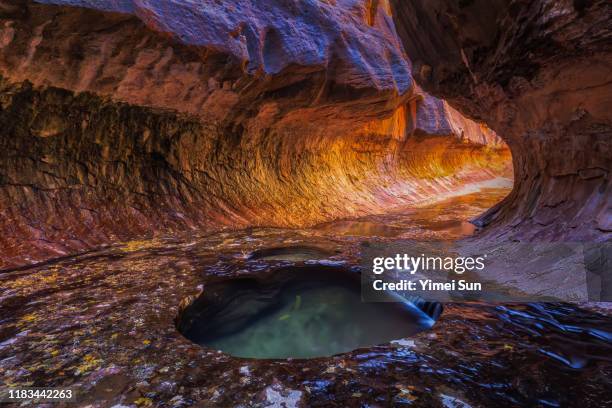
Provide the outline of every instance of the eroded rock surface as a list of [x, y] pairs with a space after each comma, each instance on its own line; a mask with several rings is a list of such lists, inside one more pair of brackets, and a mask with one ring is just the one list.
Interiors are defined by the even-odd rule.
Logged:
[[503, 203], [480, 218], [480, 223], [500, 226], [491, 232], [515, 239], [570, 239], [604, 241], [610, 239], [612, 230], [612, 108], [612, 48], [610, 40], [612, 33], [612, 6], [606, 1], [497, 1], [392, 0], [395, 21], [413, 65], [415, 79], [428, 91], [447, 100], [450, 104], [469, 116], [485, 122], [505, 138], [513, 153], [515, 177], [515, 189]]
[[[370, 235], [352, 231], [352, 236], [340, 236], [334, 230], [343, 227], [341, 222], [327, 230], [290, 230], [257, 228], [250, 231], [228, 231], [182, 240], [171, 238], [139, 241], [19, 271], [0, 274], [0, 296], [3, 308], [0, 344], [0, 377], [8, 386], [76, 387], [81, 406], [195, 406], [226, 407], [243, 405], [256, 407], [283, 406], [415, 406], [530, 407], [546, 405], [569, 407], [603, 407], [609, 399], [612, 380], [611, 344], [612, 320], [609, 316], [587, 312], [566, 304], [489, 304], [478, 302], [448, 304], [435, 327], [410, 338], [329, 357], [314, 359], [247, 360], [193, 344], [177, 332], [174, 319], [179, 314], [179, 304], [188, 305], [208, 284], [222, 277], [262, 276], [266, 270], [304, 264], [304, 260], [245, 259], [243, 251], [247, 253], [280, 245], [318, 245], [335, 253], [320, 264], [339, 263], [347, 267], [358, 267], [361, 244]], [[454, 239], [463, 234], [455, 227], [466, 217], [474, 216], [506, 194], [504, 190], [467, 196], [392, 216], [372, 216], [367, 219], [385, 229], [392, 225], [405, 237], [440, 239]], [[397, 238], [382, 239], [390, 244]]]
[[[37, 85], [50, 85], [76, 91], [89, 91], [133, 104], [173, 109], [202, 116], [206, 119], [239, 123], [257, 114], [268, 99], [279, 102], [274, 113], [266, 112], [276, 118], [298, 108], [325, 109], [332, 103], [335, 114], [348, 109], [342, 102], [351, 102], [362, 123], [394, 109], [400, 97], [409, 98], [412, 92], [412, 80], [390, 17], [381, 6], [371, 25], [367, 23], [365, 2], [360, 0], [294, 2], [277, 0], [265, 3], [245, 1], [234, 2], [152, 1], [45, 1], [41, 3], [78, 5], [83, 7], [62, 7], [33, 4], [18, 6], [22, 1], [3, 1], [16, 9], [3, 20], [2, 72], [13, 82], [28, 80]], [[94, 8], [125, 13], [101, 13]]]
[[[336, 218], [374, 213], [395, 205], [421, 202], [452, 191], [458, 186], [507, 174], [508, 151], [491, 130], [465, 119], [442, 102], [423, 94], [413, 83], [385, 3], [351, 2], [275, 2], [265, 7], [246, 2], [229, 5], [210, 1], [205, 4], [154, 2], [82, 2], [78, 4], [126, 13], [4, 0], [2, 6], [0, 67], [2, 108], [0, 112], [2, 155], [0, 166], [2, 252], [3, 266], [15, 266], [142, 235], [256, 225], [301, 227]], [[267, 59], [266, 52], [274, 54], [274, 65]]]

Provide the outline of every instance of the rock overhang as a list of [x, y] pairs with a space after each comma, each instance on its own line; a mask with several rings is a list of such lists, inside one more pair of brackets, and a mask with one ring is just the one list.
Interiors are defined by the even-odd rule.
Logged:
[[380, 9], [372, 25], [366, 23], [367, 6], [363, 0], [345, 0], [330, 2], [317, 0], [297, 1], [274, 0], [265, 2], [256, 2], [241, 0], [229, 3], [210, 0], [205, 1], [153, 0], [146, 1], [130, 0], [117, 1], [109, 0], [41, 0], [37, 3], [89, 8], [93, 9], [134, 15], [154, 30], [168, 34], [183, 43], [222, 52], [237, 59], [249, 74], [276, 75], [291, 66], [316, 67], [321, 70], [328, 70], [339, 61], [344, 62], [338, 81], [359, 87], [372, 87], [378, 90], [392, 90], [401, 95], [412, 92], [413, 88], [409, 64], [397, 37], [389, 10], [381, 4], [376, 7]]

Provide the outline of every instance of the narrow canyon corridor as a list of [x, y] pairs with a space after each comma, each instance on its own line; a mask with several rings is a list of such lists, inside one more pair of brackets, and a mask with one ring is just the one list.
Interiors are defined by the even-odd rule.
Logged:
[[[612, 6], [602, 1], [289, 0], [235, 1], [0, 0], [0, 390], [23, 387], [70, 387], [77, 399], [57, 406], [110, 407], [366, 407], [612, 406], [612, 341], [610, 245], [612, 234], [612, 43]], [[495, 296], [451, 294], [448, 302], [386, 290], [384, 300], [369, 301], [363, 291], [369, 254], [381, 248], [429, 248], [434, 243], [457, 258], [489, 254], [487, 276], [465, 275], [494, 287]], [[30, 399], [13, 406], [55, 406]], [[580, 250], [550, 259], [558, 248]], [[593, 275], [601, 282], [593, 296]]]

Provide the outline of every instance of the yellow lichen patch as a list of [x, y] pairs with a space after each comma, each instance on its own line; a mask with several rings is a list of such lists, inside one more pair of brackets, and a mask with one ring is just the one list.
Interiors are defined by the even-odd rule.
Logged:
[[409, 386], [407, 387], [397, 387], [399, 391], [398, 395], [397, 393], [397, 398], [398, 398], [409, 401], [414, 401], [418, 398], [413, 394], [413, 391], [414, 387]]
[[39, 282], [48, 284], [52, 284], [56, 282], [58, 279], [58, 274], [59, 273], [55, 272], [50, 275], [46, 276], [41, 276]]
[[36, 316], [35, 314], [31, 313], [32, 314], [28, 314], [22, 317], [22, 321], [27, 322], [31, 322], [35, 321], [37, 317]]
[[158, 246], [161, 244], [156, 240], [136, 240], [130, 241], [125, 243], [120, 249], [124, 252], [133, 252], [153, 248]]
[[40, 318], [34, 313], [30, 313], [25, 315], [24, 315], [17, 324], [20, 327], [26, 326], [33, 323], [37, 322]]
[[99, 368], [103, 360], [96, 358], [93, 354], [88, 354], [83, 357], [80, 366], [76, 367], [75, 374], [79, 375], [92, 370]]
[[138, 406], [150, 406], [154, 403], [153, 402], [150, 398], [142, 397], [137, 399], [133, 402]]

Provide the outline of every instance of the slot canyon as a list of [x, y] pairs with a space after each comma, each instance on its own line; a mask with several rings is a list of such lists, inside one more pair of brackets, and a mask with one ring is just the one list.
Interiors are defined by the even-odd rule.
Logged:
[[443, 242], [459, 254], [496, 253], [505, 261], [489, 278], [523, 293], [573, 293], [579, 275], [564, 279], [571, 257], [546, 264], [523, 258], [526, 245], [539, 255], [549, 252], [548, 244], [576, 243], [596, 249], [608, 283], [612, 216], [612, 21], [612, 7], [606, 1], [428, 0], [38, 0], [0, 0], [0, 387], [73, 387], [80, 407], [185, 406], [303, 407], [310, 406], [594, 406], [612, 405], [612, 322], [608, 306], [581, 298], [579, 302], [433, 302], [415, 297], [399, 303], [361, 303], [358, 284], [364, 254], [382, 244]]

